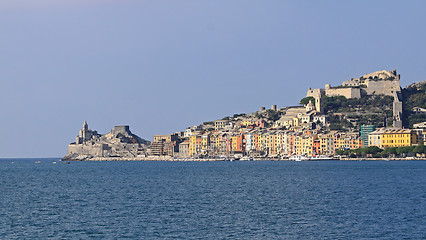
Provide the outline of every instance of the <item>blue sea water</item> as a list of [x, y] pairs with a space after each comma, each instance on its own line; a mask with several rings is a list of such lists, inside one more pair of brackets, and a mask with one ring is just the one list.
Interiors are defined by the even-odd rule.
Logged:
[[69, 164], [51, 164], [58, 159], [40, 159], [42, 163], [36, 164], [34, 159], [1, 159], [0, 167], [0, 239], [80, 239], [95, 238], [118, 239], [128, 238], [133, 239], [426, 239], [426, 161], [368, 161], [280, 162], [266, 161], [244, 162], [73, 162]]

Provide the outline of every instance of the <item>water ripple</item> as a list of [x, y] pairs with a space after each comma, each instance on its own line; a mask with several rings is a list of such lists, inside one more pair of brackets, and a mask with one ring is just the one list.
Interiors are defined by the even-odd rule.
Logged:
[[60, 164], [36, 164], [32, 161], [20, 160], [15, 165], [0, 159], [0, 239], [84, 239], [88, 238], [137, 239], [405, 239], [425, 239], [426, 199], [426, 162], [314, 162], [310, 163], [280, 162], [212, 162], [206, 163], [142, 162], [76, 162], [68, 165]]

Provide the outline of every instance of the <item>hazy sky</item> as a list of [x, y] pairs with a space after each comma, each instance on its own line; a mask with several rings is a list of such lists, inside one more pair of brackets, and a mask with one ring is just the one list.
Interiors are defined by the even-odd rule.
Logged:
[[129, 125], [132, 132], [148, 140], [152, 140], [153, 135], [182, 131], [188, 127], [238, 113], [252, 113], [262, 106], [269, 108], [273, 104], [283, 107], [297, 104], [309, 87], [320, 88], [326, 84], [339, 85], [343, 81], [375, 71], [396, 69], [401, 75], [401, 83], [403, 87], [413, 82], [426, 80], [426, 1], [250, 1], [154, 0], [150, 1], [134, 0], [1, 0], [0, 5], [0, 157], [61, 157], [66, 154], [68, 144], [74, 140], [84, 121], [88, 122], [90, 128], [106, 134], [115, 125]]

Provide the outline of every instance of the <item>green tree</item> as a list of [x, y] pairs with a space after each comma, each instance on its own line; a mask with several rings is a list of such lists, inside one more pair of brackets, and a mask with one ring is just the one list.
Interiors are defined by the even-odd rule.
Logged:
[[336, 152], [336, 155], [349, 155], [350, 154], [350, 150], [337, 149], [335, 152]]
[[366, 148], [365, 149], [365, 153], [368, 154], [377, 154], [381, 152], [383, 150], [376, 146], [371, 146]]
[[387, 157], [391, 156], [395, 156], [397, 153], [397, 148], [395, 147], [388, 147], [390, 148], [386, 148], [382, 153], [382, 155]]
[[268, 109], [266, 112], [266, 118], [269, 120], [273, 121], [277, 121], [280, 117], [280, 116], [279, 112], [271, 110], [272, 109]]
[[416, 145], [413, 151], [415, 153], [422, 154], [422, 153], [426, 154], [426, 146], [424, 145], [418, 145], [417, 147]]
[[415, 147], [414, 146], [410, 146], [408, 147], [400, 147], [396, 149], [397, 153], [401, 156], [403, 156], [401, 157], [405, 156], [410, 153], [413, 153], [413, 151]]
[[311, 100], [313, 104], [314, 102], [315, 104], [315, 98], [313, 97], [306, 97], [302, 99], [301, 99], [299, 103], [301, 105], [305, 105], [309, 103]]
[[233, 118], [241, 117], [239, 116], [243, 116], [247, 115], [244, 113], [240, 113], [242, 114], [235, 114], [234, 113]]
[[413, 124], [418, 123], [424, 121], [426, 114], [417, 114], [412, 111], [414, 107], [426, 108], [426, 84], [424, 83], [418, 86], [410, 86], [406, 88], [402, 89], [402, 93], [404, 102], [403, 107], [403, 119], [404, 125], [411, 128]]

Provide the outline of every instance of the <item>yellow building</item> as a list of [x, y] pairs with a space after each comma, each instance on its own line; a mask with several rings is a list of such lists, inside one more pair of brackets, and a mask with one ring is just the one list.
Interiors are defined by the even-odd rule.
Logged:
[[189, 155], [192, 156], [196, 155], [201, 153], [202, 147], [202, 136], [198, 135], [191, 135], [189, 141]]
[[334, 149], [333, 134], [329, 133], [331, 134], [318, 134], [318, 140], [320, 141], [320, 145], [319, 152], [321, 155], [333, 155], [334, 153]]
[[266, 143], [269, 150], [269, 154], [273, 155], [277, 155], [282, 153], [283, 137], [283, 133], [278, 131], [276, 132], [271, 132], [267, 135], [267, 141]]
[[295, 153], [297, 155], [303, 155], [303, 136], [302, 136], [297, 135], [297, 137], [296, 135], [294, 141]]
[[348, 149], [350, 148], [346, 148], [345, 140], [344, 136], [340, 135], [341, 134], [336, 134], [334, 137], [334, 151], [337, 150], [343, 150]]
[[241, 122], [241, 125], [244, 126], [250, 126], [255, 124], [255, 121], [251, 120], [245, 120]]
[[381, 144], [383, 148], [392, 147], [399, 147], [412, 146], [413, 144], [417, 144], [417, 136], [414, 131], [413, 131], [409, 129], [386, 129], [381, 135]]
[[345, 150], [352, 149], [350, 150], [361, 148], [362, 146], [362, 139], [360, 139], [359, 135], [354, 133], [338, 133], [334, 134], [334, 150]]
[[274, 152], [277, 154], [283, 154], [284, 150], [283, 152], [285, 138], [285, 134], [282, 132], [276, 132], [274, 142], [275, 140]]
[[228, 125], [229, 121], [225, 120], [219, 120], [214, 122], [215, 126], [215, 130], [219, 130], [224, 128]]
[[303, 155], [312, 156], [313, 138], [315, 136], [311, 135], [305, 135], [302, 139], [302, 143], [303, 153], [302, 153]]
[[303, 135], [298, 135], [294, 136], [294, 144], [295, 152], [293, 152], [297, 155], [303, 155], [312, 156], [313, 151], [313, 147], [314, 135], [310, 134], [305, 134]]
[[266, 135], [262, 134], [264, 133], [260, 133], [256, 136], [258, 137], [257, 144], [257, 150], [259, 151], [263, 151], [266, 147]]
[[274, 134], [271, 132], [269, 132], [263, 136], [265, 136], [264, 140], [265, 138], [265, 144], [267, 150], [268, 148], [268, 153], [271, 154], [275, 154], [274, 149]]
[[201, 136], [201, 153], [204, 155], [208, 154], [208, 152], [210, 149], [210, 136], [209, 134], [205, 134]]
[[227, 152], [227, 146], [228, 136], [227, 134], [219, 133], [215, 136], [214, 140], [215, 142], [215, 152], [219, 155], [225, 155]]
[[237, 138], [239, 137], [235, 136], [231, 136], [231, 151], [236, 151], [237, 147], [237, 141], [238, 139]]

